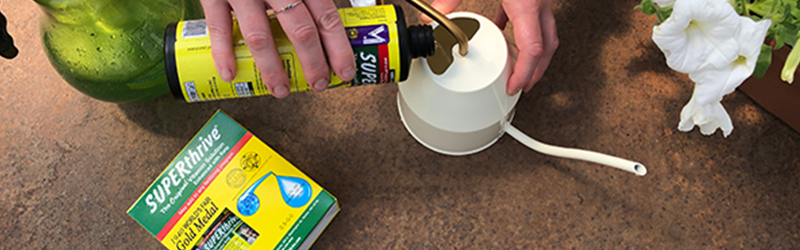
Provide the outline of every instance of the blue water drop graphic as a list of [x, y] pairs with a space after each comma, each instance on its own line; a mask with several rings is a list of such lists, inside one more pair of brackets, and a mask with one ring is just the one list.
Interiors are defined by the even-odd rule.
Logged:
[[250, 186], [239, 198], [237, 204], [237, 208], [243, 216], [250, 216], [256, 213], [260, 206], [260, 201], [255, 192], [265, 179], [272, 175], [275, 175], [281, 193], [285, 203], [291, 207], [298, 208], [304, 206], [310, 201], [312, 193], [312, 189], [309, 183], [305, 180], [301, 178], [285, 176], [280, 176], [271, 172], [269, 172]]
[[237, 206], [240, 213], [245, 216], [250, 216], [254, 214], [258, 209], [260, 205], [260, 202], [258, 198], [255, 194], [250, 193], [240, 197], [238, 204], [237, 205]]
[[310, 184], [305, 180], [300, 178], [292, 177], [288, 177], [280, 176], [276, 175], [283, 198], [287, 205], [292, 207], [297, 208], [301, 207], [305, 205], [309, 202], [311, 198], [311, 194], [312, 190]]

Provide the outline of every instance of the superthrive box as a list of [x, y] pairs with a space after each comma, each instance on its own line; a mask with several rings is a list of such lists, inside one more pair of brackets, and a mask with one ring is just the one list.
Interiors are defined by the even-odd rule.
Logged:
[[168, 166], [128, 211], [129, 215], [138, 222], [167, 248], [180, 250], [211, 249], [237, 250], [242, 249], [308, 249], [339, 210], [337, 199], [223, 112], [218, 111], [213, 116]]

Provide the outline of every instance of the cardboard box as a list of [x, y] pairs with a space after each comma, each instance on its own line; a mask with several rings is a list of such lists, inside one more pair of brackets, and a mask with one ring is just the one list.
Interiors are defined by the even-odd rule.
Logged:
[[214, 115], [174, 159], [129, 210], [128, 214], [140, 224], [168, 249], [175, 250], [212, 249], [308, 249], [338, 212], [339, 208], [337, 199], [223, 112], [217, 111]]

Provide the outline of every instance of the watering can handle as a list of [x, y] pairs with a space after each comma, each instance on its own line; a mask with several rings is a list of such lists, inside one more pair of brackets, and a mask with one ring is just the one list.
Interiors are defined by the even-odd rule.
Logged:
[[410, 4], [446, 28], [455, 38], [459, 45], [459, 54], [462, 56], [466, 56], [468, 51], [468, 39], [465, 33], [454, 23], [448, 18], [440, 12], [433, 8], [433, 7], [423, 0], [407, 0]]

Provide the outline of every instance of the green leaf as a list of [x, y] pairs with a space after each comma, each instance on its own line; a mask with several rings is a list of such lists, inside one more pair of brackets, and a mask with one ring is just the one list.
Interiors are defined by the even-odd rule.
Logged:
[[780, 1], [778, 0], [757, 0], [749, 6], [749, 10], [759, 15], [764, 16], [773, 12], [774, 9]]
[[658, 19], [658, 21], [657, 25], [659, 25], [665, 21], [667, 19], [668, 19], [671, 14], [673, 10], [674, 9], [670, 6], [671, 7], [660, 8], [662, 7], [656, 7], [656, 13], [655, 13]]
[[775, 0], [773, 5], [771, 13], [779, 13], [781, 9], [782, 3], [784, 1], [779, 1]]
[[797, 25], [793, 23], [792, 22], [791, 18], [790, 20], [786, 20], [782, 22], [781, 22], [778, 24], [782, 26], [787, 30], [793, 30], [797, 28]]
[[667, 8], [662, 8], [660, 9], [663, 17], [666, 19], [670, 17], [673, 11], [673, 8], [671, 7]]
[[752, 76], [758, 78], [763, 77], [769, 67], [771, 63], [772, 57], [772, 49], [769, 45], [762, 44], [761, 51], [759, 56], [757, 60], [757, 63]]
[[799, 10], [795, 8], [793, 8], [790, 12], [793, 18], [794, 17], [795, 19], [800, 18], [800, 10]]
[[768, 29], [766, 36], [766, 39], [770, 39], [774, 38], [777, 32], [780, 28], [780, 26], [776, 23], [772, 23]]
[[778, 26], [776, 31], [775, 36], [776, 42], [775, 49], [778, 49], [782, 47], [785, 43], [785, 37], [784, 32], [785, 28], [781, 26]]
[[782, 8], [780, 12], [781, 14], [781, 18], [782, 16], [781, 22], [785, 22], [791, 18], [791, 10], [794, 8], [789, 4], [788, 3], [783, 5], [783, 10]]
[[634, 10], [637, 9], [641, 9], [644, 14], [651, 15], [655, 14], [657, 10], [657, 8], [653, 2], [651, 1], [653, 0], [643, 0], [639, 5], [635, 6]]
[[785, 26], [782, 30], [783, 41], [788, 45], [794, 47], [796, 42], [798, 38], [798, 34], [800, 31], [800, 27], [795, 26], [791, 25], [794, 27]]

